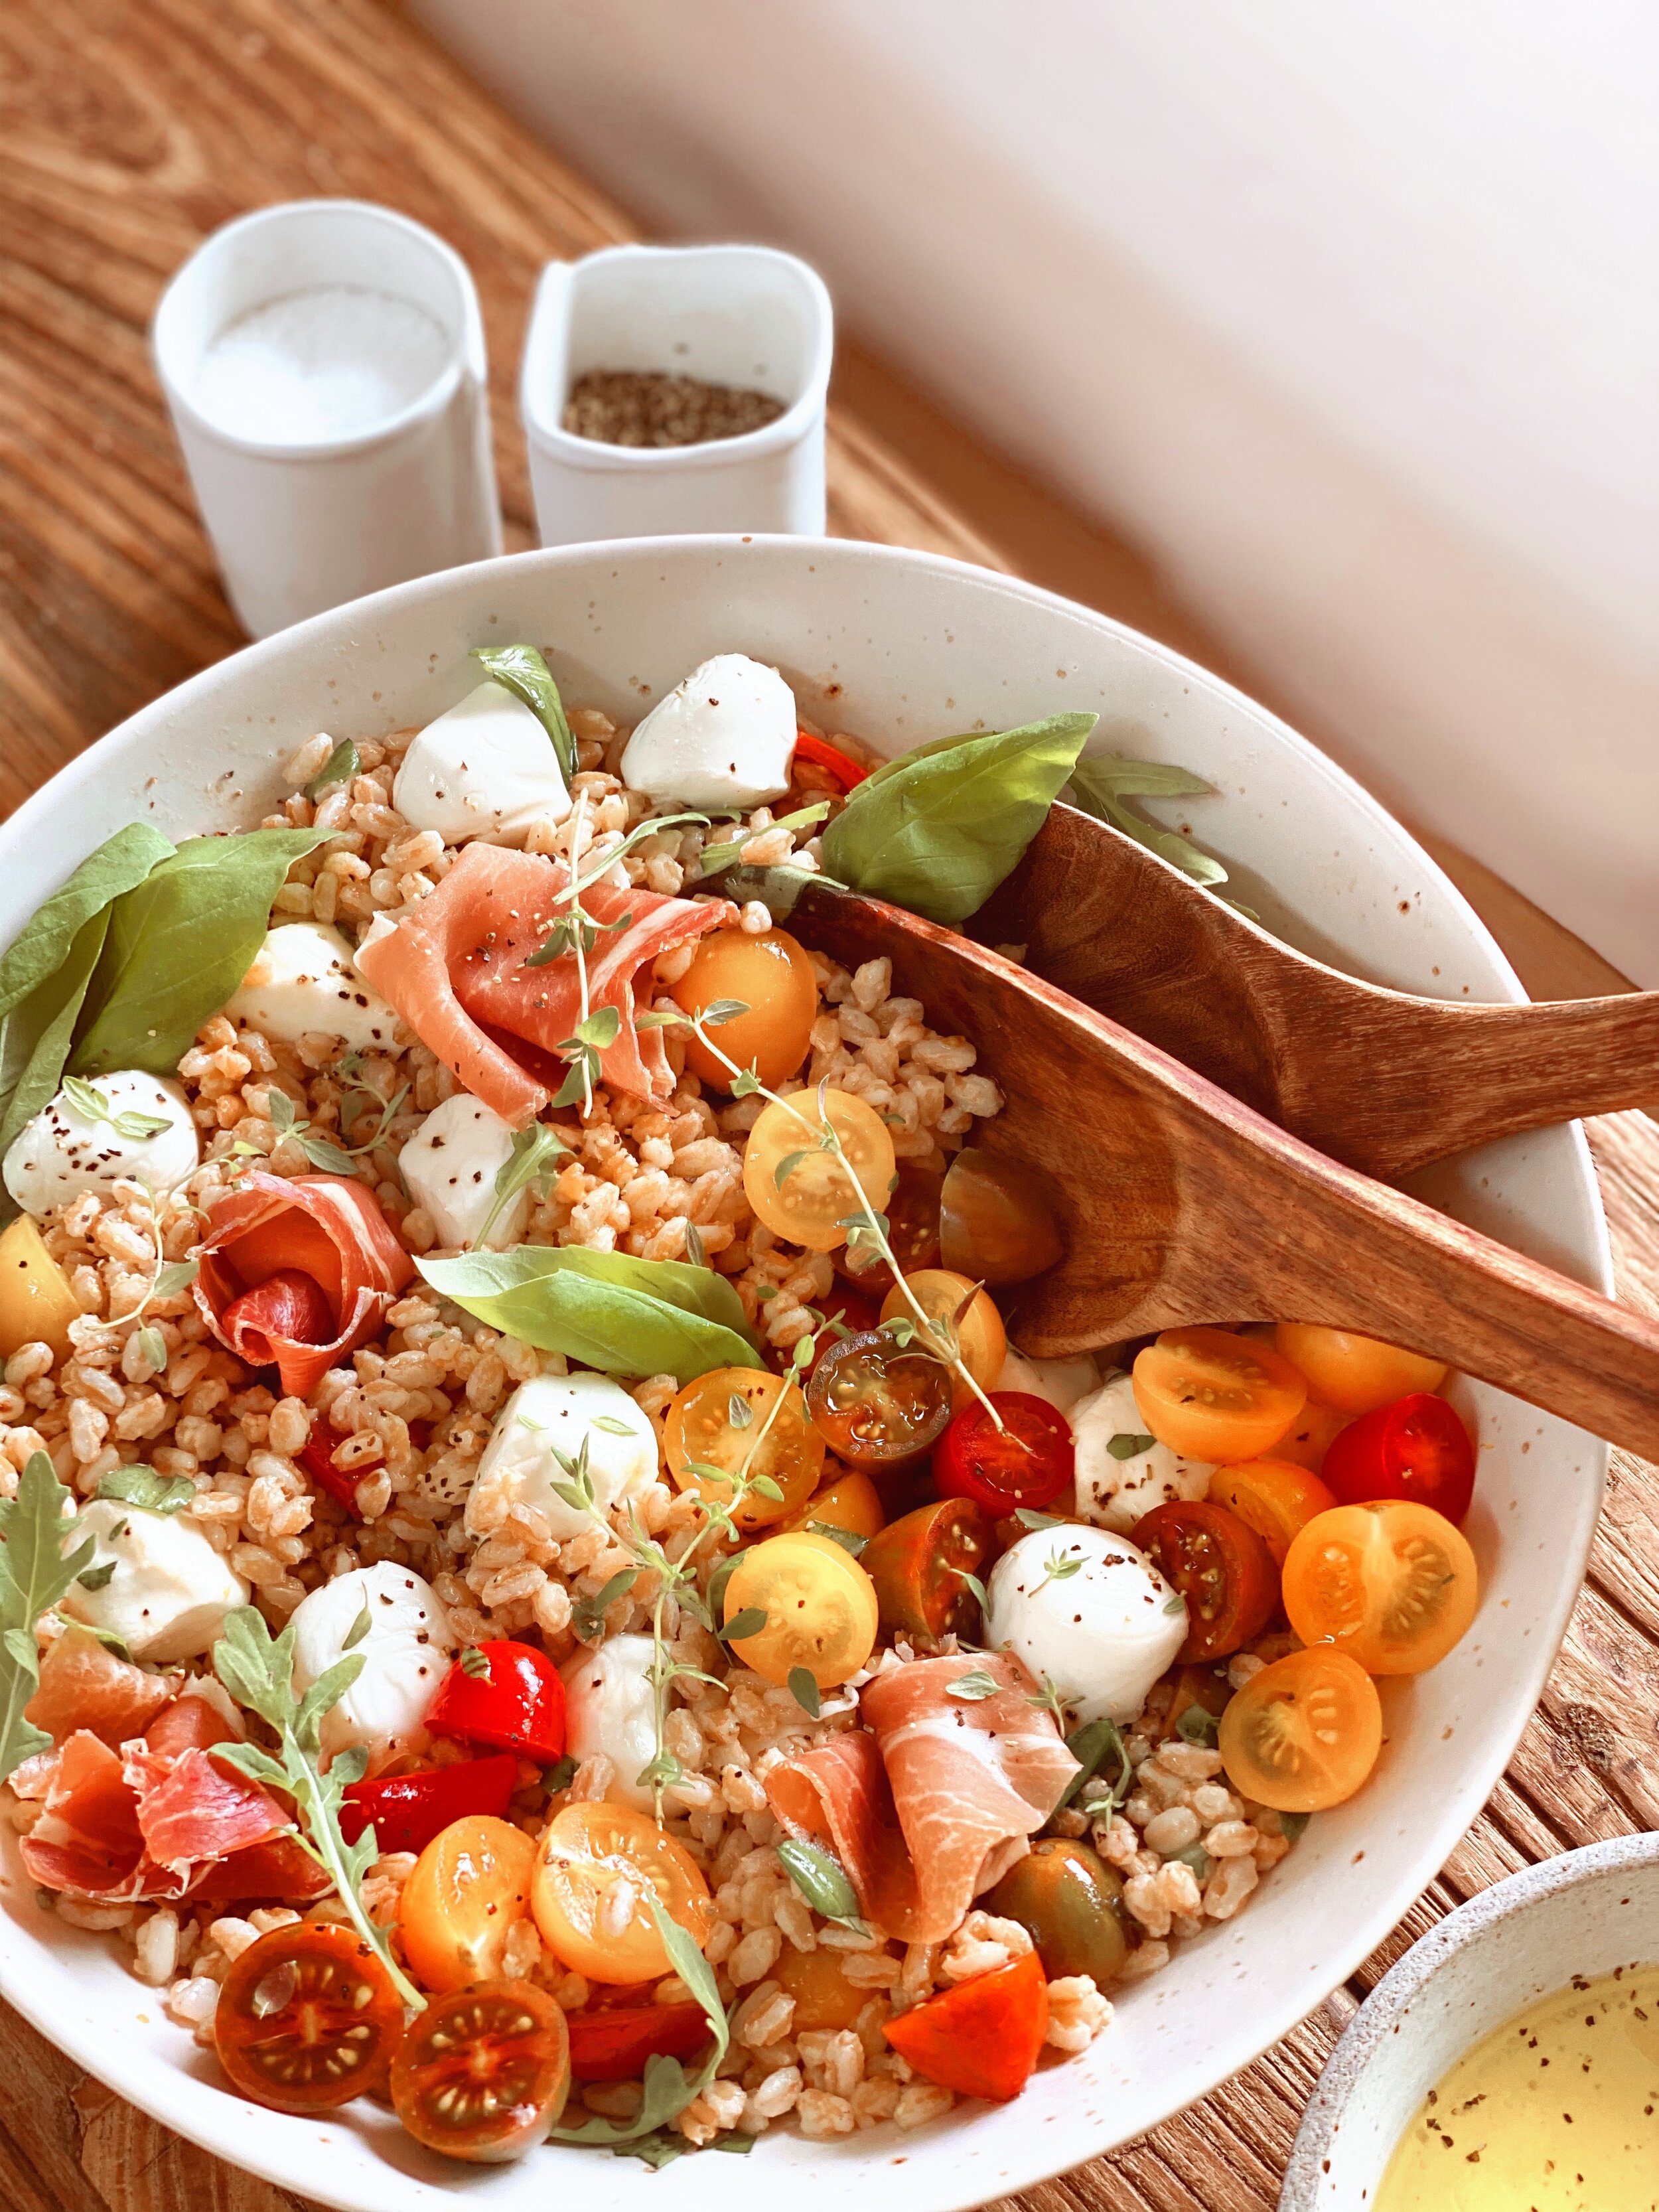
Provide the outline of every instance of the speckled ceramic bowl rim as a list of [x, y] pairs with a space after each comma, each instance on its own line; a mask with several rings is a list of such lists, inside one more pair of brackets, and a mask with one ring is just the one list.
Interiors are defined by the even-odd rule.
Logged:
[[[1409, 1949], [1378, 1984], [1346, 2027], [1324, 2069], [1298, 2130], [1280, 2195], [1279, 2212], [1320, 2212], [1320, 2190], [1331, 2146], [1354, 2092], [1401, 2020], [1471, 1942], [1495, 1926], [1527, 1915], [1543, 1900], [1627, 1868], [1659, 1864], [1659, 1832], [1615, 1838], [1541, 1862], [1503, 1880], [1458, 1907]], [[1483, 2027], [1471, 2037], [1468, 2048], [1490, 2031]]]

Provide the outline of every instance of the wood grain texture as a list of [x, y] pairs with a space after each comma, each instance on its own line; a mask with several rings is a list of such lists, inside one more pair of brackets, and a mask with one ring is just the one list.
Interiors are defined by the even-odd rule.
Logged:
[[[629, 235], [619, 210], [512, 123], [425, 42], [365, 0], [24, 0], [0, 15], [0, 804], [9, 808], [104, 728], [241, 641], [219, 592], [147, 359], [144, 326], [166, 276], [207, 229], [252, 205], [314, 193], [360, 193], [404, 209], [450, 239], [477, 275], [491, 350], [497, 452], [511, 545], [531, 542], [527, 485], [511, 388], [532, 282], [541, 260]], [[1620, 1454], [1586, 1589], [1542, 1705], [1480, 1820], [1380, 1954], [1273, 2052], [1144, 2141], [1013, 2201], [1025, 2212], [1270, 2212], [1301, 2110], [1326, 2056], [1359, 1999], [1407, 1944], [1462, 1899], [1525, 1862], [1650, 1823], [1658, 1749], [1652, 1688], [1659, 1644], [1659, 1474]], [[854, 349], [844, 350], [831, 434], [831, 527], [1018, 568], [1224, 668], [1225, 657], [1133, 550], [1069, 515]], [[196, 2151], [88, 2080], [15, 2014], [0, 2006], [0, 2200], [16, 2212], [296, 2212], [299, 2202]], [[1659, 1127], [1629, 1113], [1591, 1126], [1625, 1301], [1659, 1314]], [[1540, 995], [1615, 992], [1623, 980], [1575, 939], [1464, 855], [1434, 850], [1495, 929], [1530, 989]]]

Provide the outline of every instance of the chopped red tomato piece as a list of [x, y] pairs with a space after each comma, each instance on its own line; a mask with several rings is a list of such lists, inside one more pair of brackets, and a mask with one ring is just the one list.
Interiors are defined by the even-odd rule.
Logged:
[[1040, 1958], [1032, 1951], [1006, 1966], [959, 1984], [885, 2024], [888, 2042], [924, 2078], [958, 2093], [1004, 2102], [1017, 2095], [1030, 2076], [1043, 2045], [1048, 2024], [1048, 1986]]
[[454, 1821], [476, 1814], [504, 1818], [514, 1792], [519, 1761], [510, 1752], [489, 1757], [376, 1781], [354, 1784], [346, 1788], [339, 1820], [346, 1842], [354, 1843], [372, 1823], [381, 1853], [418, 1852]]
[[333, 1879], [293, 1834], [284, 1834], [230, 1853], [215, 1863], [187, 1893], [191, 1904], [246, 1904], [266, 1900], [300, 1908], [332, 1892]]
[[358, 1481], [380, 1462], [378, 1459], [361, 1465], [351, 1472], [335, 1467], [331, 1456], [332, 1445], [329, 1441], [314, 1438], [307, 1442], [295, 1456], [314, 1485], [358, 1518], [355, 1493]]
[[804, 731], [798, 732], [793, 758], [798, 762], [806, 762], [824, 771], [836, 781], [844, 795], [867, 778], [870, 772], [842, 751], [823, 739]]
[[544, 1653], [516, 1641], [504, 1639], [489, 1642], [456, 1662], [441, 1686], [425, 1720], [430, 1733], [524, 1754], [544, 1763], [556, 1762], [564, 1753], [566, 1735], [564, 1686], [556, 1668]]
[[708, 2023], [700, 2004], [649, 2004], [577, 2012], [568, 2015], [571, 2072], [577, 2081], [598, 2082], [639, 2078], [647, 2058], [656, 2053], [686, 2059], [709, 2039]]

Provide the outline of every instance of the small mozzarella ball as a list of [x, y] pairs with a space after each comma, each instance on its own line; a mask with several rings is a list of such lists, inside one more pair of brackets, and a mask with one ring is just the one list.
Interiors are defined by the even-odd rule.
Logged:
[[351, 1049], [392, 1048], [398, 1025], [398, 1014], [355, 969], [354, 948], [336, 928], [311, 922], [294, 922], [274, 927], [225, 1012], [273, 1041], [295, 1044], [305, 1034], [319, 1032], [339, 1038]]
[[367, 1612], [368, 1627], [349, 1649], [365, 1659], [357, 1679], [323, 1718], [322, 1747], [331, 1753], [355, 1744], [374, 1749], [409, 1739], [420, 1726], [446, 1674], [456, 1643], [445, 1606], [428, 1583], [410, 1568], [382, 1562], [341, 1575], [309, 1594], [294, 1612], [295, 1681], [306, 1690], [342, 1657]]
[[416, 830], [436, 831], [451, 846], [477, 837], [501, 844], [520, 844], [536, 821], [562, 822], [573, 804], [548, 732], [532, 708], [504, 685], [488, 679], [418, 733], [406, 752], [393, 784], [392, 804]]
[[[454, 1095], [434, 1109], [400, 1151], [398, 1166], [413, 1200], [432, 1218], [440, 1246], [468, 1246], [475, 1241], [495, 1201], [495, 1179], [512, 1152], [514, 1130], [501, 1116], [473, 1097], [464, 1092]], [[518, 1242], [528, 1217], [529, 1192], [517, 1194], [498, 1217], [489, 1236], [489, 1249], [501, 1249]]]
[[[1076, 1510], [1085, 1519], [1105, 1528], [1126, 1534], [1154, 1507], [1176, 1500], [1200, 1500], [1206, 1496], [1214, 1467], [1184, 1457], [1148, 1436], [1127, 1372], [1112, 1376], [1073, 1412], [1075, 1454]], [[1146, 1449], [1121, 1459], [1109, 1449], [1114, 1438], [1147, 1437]]]
[[221, 1632], [227, 1613], [248, 1603], [249, 1589], [195, 1523], [177, 1514], [162, 1514], [101, 1498], [85, 1506], [67, 1550], [89, 1534], [97, 1540], [92, 1571], [113, 1565], [114, 1571], [100, 1588], [89, 1589], [77, 1580], [60, 1603], [64, 1614], [119, 1638], [137, 1660], [168, 1663], [205, 1653]]
[[118, 1178], [137, 1181], [161, 1196], [185, 1181], [199, 1164], [199, 1140], [185, 1095], [178, 1082], [139, 1071], [123, 1071], [94, 1079], [89, 1085], [111, 1116], [136, 1115], [163, 1125], [149, 1135], [123, 1133], [102, 1112], [89, 1115], [63, 1090], [26, 1125], [8, 1148], [0, 1173], [11, 1196], [24, 1211], [37, 1217], [91, 1190], [107, 1190]]
[[619, 772], [625, 785], [659, 803], [676, 801], [690, 807], [746, 808], [781, 795], [787, 788], [797, 732], [794, 696], [776, 671], [739, 653], [715, 655], [694, 671], [638, 723], [622, 755]]
[[1098, 1389], [1099, 1377], [1095, 1364], [1086, 1354], [1066, 1359], [1030, 1359], [1010, 1345], [1001, 1370], [994, 1387], [997, 1391], [1022, 1393], [1042, 1398], [1070, 1419], [1079, 1401]]
[[1024, 1535], [998, 1562], [988, 1583], [987, 1639], [989, 1646], [1012, 1651], [1040, 1681], [1046, 1675], [1054, 1685], [1063, 1705], [1079, 1724], [1102, 1717], [1126, 1723], [1139, 1712], [1153, 1684], [1173, 1662], [1188, 1633], [1187, 1605], [1150, 1560], [1125, 1539], [1092, 1528], [1064, 1523]]
[[581, 1652], [562, 1670], [566, 1691], [567, 1753], [579, 1762], [603, 1753], [615, 1766], [615, 1777], [606, 1794], [609, 1800], [649, 1812], [655, 1803], [652, 1788], [641, 1785], [636, 1778], [655, 1754], [655, 1694], [650, 1674], [656, 1649], [650, 1636], [629, 1634], [610, 1637], [594, 1650]]
[[502, 1494], [544, 1515], [555, 1540], [568, 1540], [591, 1527], [592, 1516], [558, 1496], [552, 1485], [572, 1480], [565, 1462], [574, 1467], [586, 1447], [589, 1475], [601, 1516], [617, 1503], [635, 1496], [656, 1477], [659, 1462], [658, 1438], [649, 1419], [618, 1382], [583, 1370], [563, 1377], [544, 1376], [520, 1385], [496, 1418], [469, 1501], [469, 1527], [478, 1534], [473, 1501], [489, 1499], [492, 1512]]

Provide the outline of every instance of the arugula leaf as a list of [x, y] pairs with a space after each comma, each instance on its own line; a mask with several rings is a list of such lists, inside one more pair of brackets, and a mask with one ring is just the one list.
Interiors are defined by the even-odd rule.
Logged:
[[115, 1069], [142, 1068], [155, 1073], [171, 1074], [202, 1024], [234, 995], [264, 940], [273, 902], [291, 866], [335, 833], [314, 829], [269, 830], [189, 840], [113, 903], [107, 937], [87, 994], [85, 1015], [70, 1060], [74, 1073], [95, 1076]]
[[635, 1375], [672, 1371], [682, 1385], [715, 1368], [761, 1366], [738, 1295], [728, 1281], [708, 1268], [571, 1247], [518, 1246], [501, 1253], [476, 1251], [447, 1260], [417, 1260], [422, 1275], [441, 1295], [491, 1327], [541, 1350], [559, 1352], [605, 1373]]
[[133, 1466], [112, 1469], [100, 1478], [97, 1493], [98, 1498], [119, 1503], [142, 1510], [170, 1516], [191, 1502], [197, 1494], [194, 1484], [185, 1476], [165, 1477], [147, 1467]]
[[1125, 802], [1132, 797], [1166, 798], [1208, 795], [1212, 788], [1203, 779], [1173, 764], [1146, 762], [1107, 753], [1078, 760], [1070, 779], [1074, 799], [1081, 810], [1113, 826], [1204, 886], [1214, 886], [1228, 881], [1228, 871], [1182, 836], [1150, 821]]
[[822, 800], [776, 819], [764, 831], [745, 830], [738, 838], [704, 848], [700, 857], [699, 880], [706, 879], [732, 866], [740, 860], [743, 847], [756, 836], [769, 836], [774, 829], [796, 830], [823, 819], [830, 811], [830, 801]]
[[1069, 776], [1097, 716], [1066, 713], [1008, 732], [934, 741], [879, 770], [857, 787], [823, 836], [825, 866], [856, 890], [884, 898], [939, 923], [957, 924], [975, 913], [1016, 865]]
[[39, 1685], [39, 1661], [33, 1631], [37, 1621], [63, 1599], [80, 1576], [93, 1565], [95, 1547], [90, 1536], [64, 1556], [64, 1541], [75, 1533], [75, 1522], [64, 1521], [63, 1508], [71, 1498], [44, 1451], [27, 1459], [14, 1500], [0, 1500], [0, 1780], [5, 1779], [24, 1759], [50, 1747], [52, 1738], [25, 1718], [25, 1709]]
[[808, 1905], [823, 1917], [847, 1927], [861, 1929], [864, 1926], [855, 1891], [840, 1861], [826, 1849], [811, 1841], [787, 1839], [776, 1847], [778, 1857], [794, 1887]]
[[386, 1932], [371, 1919], [362, 1900], [361, 1882], [380, 1853], [373, 1823], [366, 1826], [356, 1844], [346, 1844], [338, 1820], [345, 1788], [362, 1777], [368, 1755], [357, 1746], [336, 1754], [325, 1772], [320, 1758], [320, 1729], [324, 1717], [354, 1683], [366, 1662], [362, 1650], [348, 1651], [296, 1698], [293, 1680], [295, 1630], [292, 1621], [274, 1640], [258, 1610], [250, 1606], [229, 1612], [212, 1650], [215, 1672], [233, 1698], [266, 1722], [280, 1739], [280, 1758], [248, 1741], [217, 1747], [215, 1754], [256, 1782], [293, 1796], [304, 1822], [296, 1839], [329, 1875], [358, 1934], [380, 1957], [403, 2002], [420, 2011], [427, 2002], [405, 1976], [392, 1954]]
[[502, 647], [473, 647], [471, 657], [478, 660], [490, 677], [512, 692], [535, 713], [547, 732], [568, 788], [576, 772], [576, 746], [556, 682], [542, 653], [532, 646], [516, 644]]

